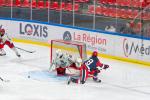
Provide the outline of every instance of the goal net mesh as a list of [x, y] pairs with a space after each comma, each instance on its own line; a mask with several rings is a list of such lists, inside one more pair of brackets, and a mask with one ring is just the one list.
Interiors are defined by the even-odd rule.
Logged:
[[54, 58], [55, 60], [56, 54], [56, 52], [59, 48], [62, 52], [70, 54], [70, 56], [71, 54], [73, 58], [79, 58], [80, 57], [83, 61], [86, 60], [87, 56], [86, 51], [86, 44], [82, 42], [72, 41], [57, 40], [51, 40], [51, 50], [50, 48], [51, 52], [50, 61], [51, 63]]

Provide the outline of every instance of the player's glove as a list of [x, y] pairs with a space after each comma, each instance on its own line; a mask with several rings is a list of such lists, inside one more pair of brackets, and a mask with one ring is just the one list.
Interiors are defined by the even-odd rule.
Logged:
[[105, 69], [109, 68], [109, 65], [105, 64], [104, 63], [103, 69]]

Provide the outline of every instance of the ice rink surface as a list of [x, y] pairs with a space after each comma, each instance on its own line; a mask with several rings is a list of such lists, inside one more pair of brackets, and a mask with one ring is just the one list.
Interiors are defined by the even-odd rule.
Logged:
[[[150, 100], [150, 67], [148, 68], [147, 66], [136, 64], [124, 62], [116, 60], [101, 58], [100, 59], [102, 62], [110, 65], [110, 68], [106, 70], [102, 70], [101, 75], [100, 73], [99, 77], [102, 81], [102, 83], [96, 83], [91, 80], [87, 80], [87, 81], [84, 85], [80, 84], [75, 84], [71, 83], [70, 85], [66, 85], [67, 77], [56, 77], [55, 75], [48, 72], [49, 65], [50, 51], [48, 47], [47, 47], [31, 45], [27, 44], [15, 43], [16, 46], [29, 50], [36, 50], [36, 52], [31, 54], [32, 53], [28, 53], [18, 50], [21, 54], [21, 58], [19, 58], [6, 46], [5, 45], [5, 50], [7, 53], [7, 55], [2, 57], [0, 55], [0, 77], [1, 77], [7, 80], [10, 80], [10, 82], [4, 82], [0, 81], [0, 100]], [[30, 76], [30, 78], [27, 77]]]

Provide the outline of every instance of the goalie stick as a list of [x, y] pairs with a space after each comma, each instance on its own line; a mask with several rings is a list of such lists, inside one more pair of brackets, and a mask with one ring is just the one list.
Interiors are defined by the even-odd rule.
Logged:
[[30, 53], [33, 53], [37, 51], [32, 51], [26, 50], [22, 48], [18, 47], [14, 47], [16, 48], [23, 51]]
[[3, 82], [10, 82], [10, 80], [6, 80], [1, 77], [0, 76], [0, 80]]

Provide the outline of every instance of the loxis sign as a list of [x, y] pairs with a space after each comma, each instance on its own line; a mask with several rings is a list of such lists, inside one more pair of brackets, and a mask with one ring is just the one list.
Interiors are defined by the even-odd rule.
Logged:
[[129, 56], [134, 54], [144, 56], [150, 56], [150, 45], [146, 46], [142, 43], [133, 42], [132, 40], [132, 42], [125, 38], [124, 38], [123, 42], [123, 46], [124, 54], [126, 57], [130, 57]]
[[47, 38], [48, 36], [48, 27], [46, 26], [44, 26], [36, 24], [28, 24], [20, 23], [19, 26], [20, 30], [20, 34], [22, 35], [26, 35], [30, 36], [37, 37]]

